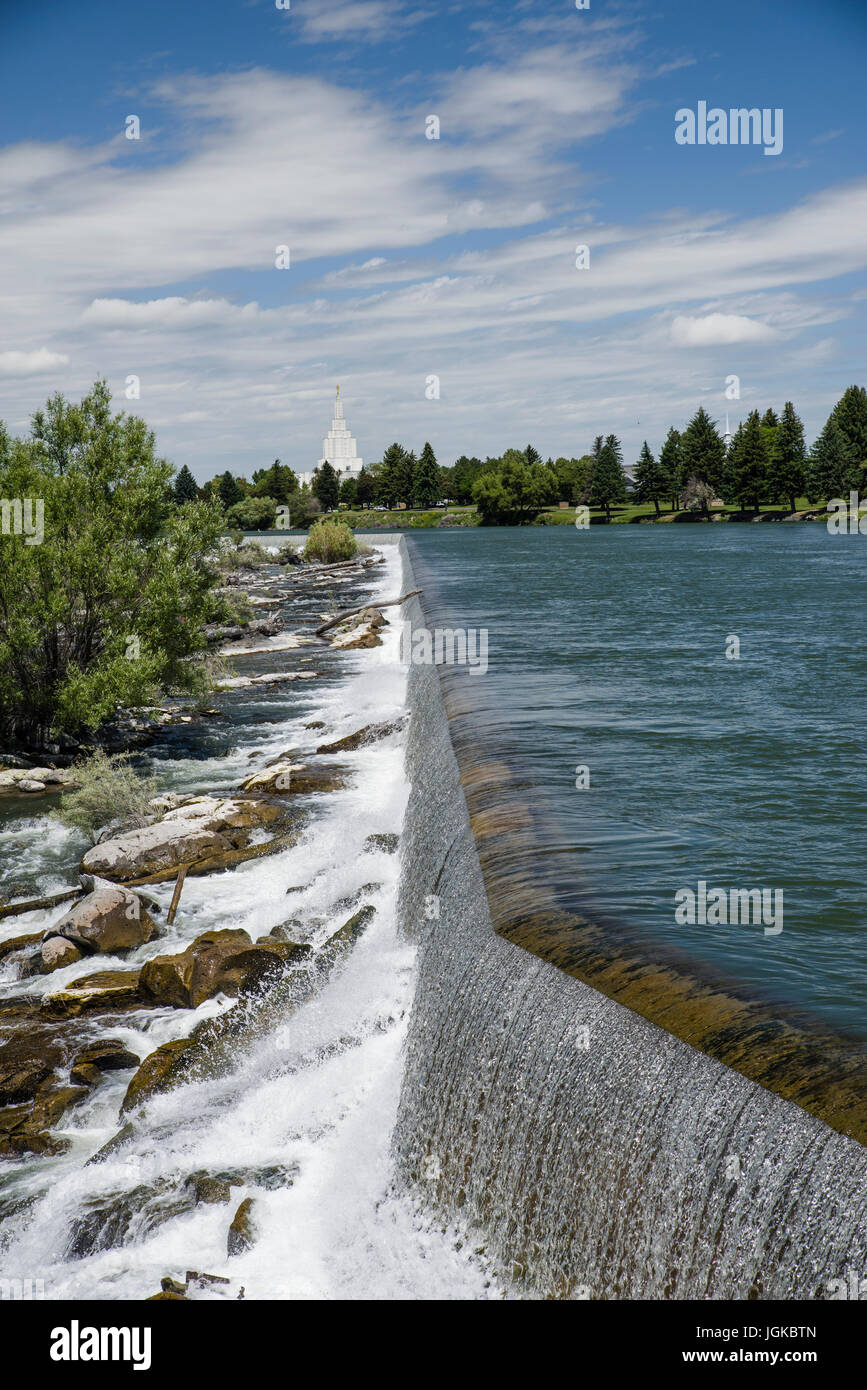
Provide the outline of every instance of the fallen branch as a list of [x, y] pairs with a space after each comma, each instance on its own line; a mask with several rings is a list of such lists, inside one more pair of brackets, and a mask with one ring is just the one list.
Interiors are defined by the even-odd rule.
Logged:
[[315, 631], [315, 636], [322, 636], [328, 631], [348, 618], [372, 608], [379, 609], [389, 606], [400, 605], [412, 597], [421, 593], [419, 588], [393, 600], [381, 601], [371, 601], [359, 607], [341, 612], [337, 616], [318, 627]]
[[10, 916], [19, 915], [33, 911], [52, 907], [58, 904], [84, 895], [84, 889], [76, 888], [32, 900], [0, 907], [0, 919]]
[[183, 864], [178, 873], [171, 902], [167, 916], [167, 925], [172, 925], [174, 922], [177, 908], [187, 871], [187, 866]]

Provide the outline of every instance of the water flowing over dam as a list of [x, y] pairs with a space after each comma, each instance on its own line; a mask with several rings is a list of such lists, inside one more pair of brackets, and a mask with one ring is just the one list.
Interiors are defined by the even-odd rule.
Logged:
[[[507, 765], [491, 758], [471, 721], [473, 677], [463, 670], [420, 664], [409, 667], [410, 732], [406, 763], [411, 785], [404, 836], [398, 918], [419, 944], [418, 975], [394, 1145], [400, 1171], [446, 1218], [457, 1213], [484, 1232], [493, 1256], [528, 1296], [610, 1299], [827, 1298], [836, 1281], [866, 1269], [867, 1153], [853, 1134], [863, 1135], [863, 1053], [841, 1041], [817, 1036], [663, 957], [657, 965], [623, 957], [624, 942], [606, 946], [590, 924], [569, 923], [549, 894], [542, 863], [534, 882], [532, 811], [515, 792]], [[424, 588], [403, 616], [418, 626], [449, 621], [436, 607], [435, 578], [409, 541], [403, 589]], [[632, 999], [631, 1008], [610, 996], [619, 990]], [[599, 975], [599, 990], [577, 975]], [[671, 1019], [671, 1032], [647, 1015]]]

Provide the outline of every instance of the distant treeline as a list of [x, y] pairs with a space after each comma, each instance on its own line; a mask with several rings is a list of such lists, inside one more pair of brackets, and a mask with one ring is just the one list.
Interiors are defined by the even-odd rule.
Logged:
[[[558, 501], [609, 510], [628, 501], [628, 484], [620, 440], [611, 434], [597, 436], [588, 454], [544, 460], [532, 445], [483, 460], [462, 455], [452, 466], [440, 466], [429, 441], [417, 455], [396, 441], [387, 448], [381, 461], [364, 468], [359, 477], [342, 480], [327, 461], [314, 475], [312, 487], [299, 487], [295, 473], [278, 459], [268, 468], [255, 472], [251, 482], [226, 471], [200, 489], [185, 465], [177, 476], [174, 489], [179, 502], [206, 495], [220, 499], [230, 523], [242, 529], [270, 529], [286, 522], [287, 514], [291, 526], [307, 526], [320, 511], [332, 511], [341, 504], [353, 509], [430, 507], [446, 502], [477, 506], [484, 522], [524, 522]], [[672, 427], [655, 454], [646, 440], [634, 465], [634, 500], [653, 503], [656, 508], [706, 510], [717, 501], [754, 511], [764, 504], [778, 504], [794, 511], [799, 497], [817, 505], [855, 489], [867, 494], [867, 390], [854, 384], [843, 393], [809, 451], [806, 446], [803, 425], [791, 401], [780, 412], [754, 410], [738, 427], [728, 446], [716, 423], [702, 406], [682, 430]]]

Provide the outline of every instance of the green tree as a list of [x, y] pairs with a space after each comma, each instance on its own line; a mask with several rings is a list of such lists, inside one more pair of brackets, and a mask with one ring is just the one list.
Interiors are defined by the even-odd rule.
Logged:
[[288, 501], [290, 527], [294, 529], [306, 529], [321, 515], [322, 506], [319, 500], [311, 491], [308, 485], [304, 484], [299, 490], [291, 495]]
[[681, 440], [681, 462], [679, 482], [695, 477], [707, 483], [712, 489], [717, 490], [722, 486], [725, 467], [725, 444], [715, 425], [703, 407], [699, 407], [683, 434]]
[[836, 415], [832, 411], [821, 433], [815, 441], [810, 454], [808, 469], [808, 487], [811, 500], [827, 502], [831, 498], [847, 497], [850, 486], [851, 457], [846, 438], [838, 425]]
[[768, 481], [768, 454], [767, 435], [758, 411], [754, 409], [739, 429], [733, 443], [730, 463], [732, 496], [744, 510], [751, 508], [758, 512], [762, 497], [766, 494]]
[[654, 457], [645, 439], [635, 468], [636, 496], [639, 501], [653, 500], [655, 506], [656, 516], [660, 515], [659, 497], [668, 494], [670, 483], [669, 475]]
[[806, 486], [806, 452], [803, 426], [791, 401], [786, 401], [776, 432], [773, 450], [769, 458], [768, 473], [768, 496], [774, 501], [787, 501], [792, 512], [796, 509], [797, 498], [803, 494]]
[[523, 451], [512, 449], [506, 451], [499, 468], [486, 470], [477, 479], [473, 488], [473, 497], [484, 524], [523, 524], [556, 499], [556, 481], [549, 470], [539, 462], [529, 463]]
[[252, 495], [259, 497], [271, 497], [278, 503], [287, 503], [292, 494], [298, 491], [298, 482], [296, 474], [288, 465], [282, 465], [279, 458], [267, 469], [257, 470], [253, 475]]
[[312, 492], [321, 504], [323, 511], [328, 512], [335, 510], [337, 506], [339, 493], [339, 476], [327, 458], [314, 473]]
[[392, 508], [403, 499], [402, 493], [404, 484], [406, 468], [406, 452], [399, 443], [395, 442], [384, 451], [381, 468], [377, 473], [376, 500], [378, 504]]
[[591, 490], [591, 505], [605, 508], [606, 519], [610, 521], [612, 503], [627, 501], [626, 481], [622, 466], [622, 453], [619, 441], [615, 435], [611, 434], [605, 438], [604, 444], [600, 444], [601, 436], [597, 438], [594, 450], [598, 445]]
[[681, 433], [675, 428], [671, 426], [661, 449], [659, 459], [659, 465], [666, 478], [666, 494], [671, 497], [673, 510], [677, 510], [679, 501], [679, 490], [681, 485], [683, 457]]
[[375, 495], [375, 483], [373, 475], [363, 466], [357, 479], [356, 498], [356, 505], [369, 509], [373, 503]]
[[249, 496], [234, 504], [227, 512], [227, 520], [231, 526], [247, 531], [254, 530], [271, 530], [275, 528], [277, 500], [270, 497]]
[[440, 472], [434, 452], [430, 443], [426, 442], [416, 465], [413, 486], [415, 504], [425, 507], [435, 505], [441, 498], [441, 481]]
[[848, 387], [832, 412], [843, 440], [847, 461], [847, 481], [850, 488], [867, 490], [867, 393], [866, 388], [854, 385]]
[[227, 511], [234, 505], [242, 500], [245, 494], [231, 471], [227, 470], [217, 478], [217, 494], [224, 507]]
[[485, 467], [480, 459], [473, 457], [461, 456], [456, 461], [452, 470], [452, 489], [450, 494], [455, 501], [465, 505], [472, 502], [472, 494], [473, 485]]
[[174, 484], [174, 495], [176, 503], [180, 505], [186, 502], [198, 500], [199, 490], [194, 477], [185, 463], [176, 476]]
[[341, 481], [339, 489], [338, 499], [340, 503], [344, 504], [349, 507], [353, 507], [357, 504], [358, 484], [358, 479], [352, 476], [349, 476]]
[[141, 705], [164, 689], [201, 690], [205, 683], [201, 664], [193, 659], [205, 650], [204, 623], [229, 616], [228, 606], [214, 594], [216, 575], [207, 558], [216, 548], [225, 523], [221, 506], [206, 499], [175, 506], [171, 464], [156, 456], [154, 438], [141, 418], [112, 413], [108, 384], [99, 380], [79, 404], [69, 403], [58, 393], [34, 416], [29, 437], [12, 441], [0, 430], [0, 497], [38, 499], [44, 510], [44, 540], [31, 545], [22, 534], [0, 534], [0, 708], [5, 732], [38, 744], [50, 733], [95, 728], [119, 705]]

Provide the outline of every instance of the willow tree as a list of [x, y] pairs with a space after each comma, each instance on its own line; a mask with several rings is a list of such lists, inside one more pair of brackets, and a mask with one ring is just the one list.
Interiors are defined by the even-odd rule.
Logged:
[[[176, 505], [170, 463], [156, 456], [154, 438], [141, 418], [112, 414], [109, 387], [100, 380], [78, 405], [57, 394], [34, 416], [28, 437], [13, 440], [0, 428], [0, 496], [12, 503], [0, 535], [0, 728], [32, 745], [54, 734], [97, 727], [118, 705], [140, 705], [166, 689], [194, 691], [204, 687], [201, 665], [192, 660], [205, 649], [204, 623], [226, 615], [226, 605], [215, 597], [210, 561], [223, 525], [221, 508], [213, 499]], [[25, 524], [17, 526], [19, 503]]]

